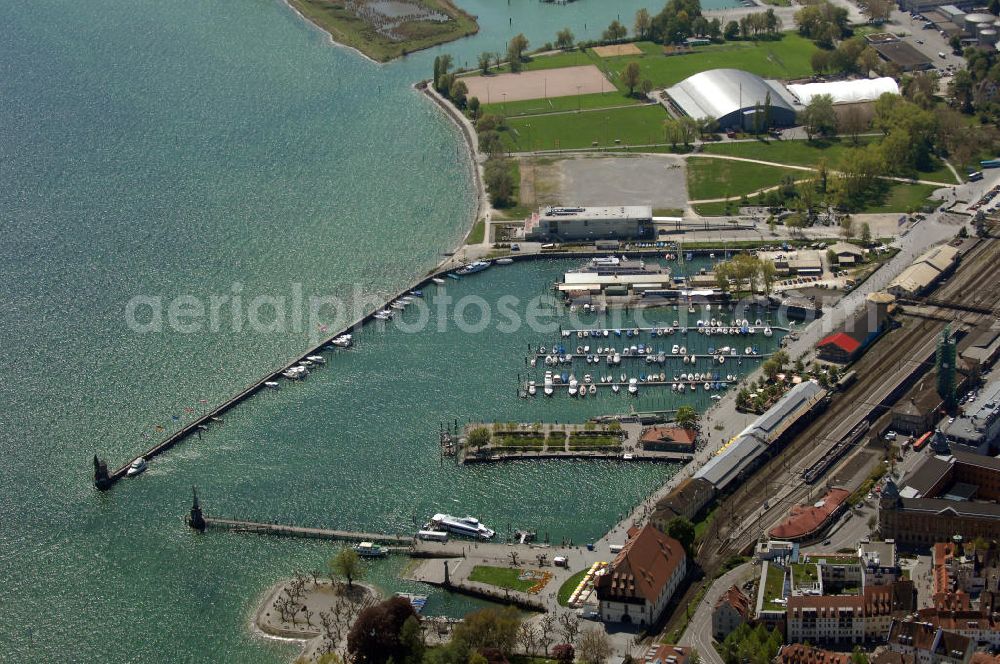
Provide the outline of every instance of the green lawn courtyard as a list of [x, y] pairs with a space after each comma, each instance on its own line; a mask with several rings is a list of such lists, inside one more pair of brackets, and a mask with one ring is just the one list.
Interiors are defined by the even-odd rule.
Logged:
[[475, 566], [469, 575], [468, 580], [522, 592], [527, 592], [537, 582], [533, 580], [523, 580], [519, 578], [522, 573], [522, 569], [488, 566]]

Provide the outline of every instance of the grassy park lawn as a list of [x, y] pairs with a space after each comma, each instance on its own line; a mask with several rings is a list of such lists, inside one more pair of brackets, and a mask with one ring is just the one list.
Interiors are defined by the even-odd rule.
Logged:
[[[836, 170], [839, 166], [845, 152], [856, 146], [852, 140], [845, 138], [831, 138], [833, 139], [799, 140], [780, 140], [714, 143], [705, 145], [702, 151], [706, 153], [741, 157], [792, 165], [816, 167], [822, 159], [826, 160], [829, 169]], [[955, 179], [951, 171], [943, 161], [934, 156], [931, 168], [916, 174], [917, 179], [953, 184]], [[874, 137], [861, 137], [857, 145], [864, 145], [878, 138]]]
[[334, 3], [327, 0], [290, 0], [290, 4], [309, 20], [328, 33], [339, 43], [355, 48], [375, 60], [383, 62], [426, 48], [458, 39], [478, 32], [478, 25], [474, 17], [459, 9], [449, 0], [408, 0], [410, 4], [420, 5], [432, 12], [447, 14], [451, 19], [442, 23], [426, 20], [413, 20], [404, 22], [395, 28], [395, 32], [403, 37], [401, 41], [394, 41], [378, 33], [369, 22], [361, 18], [341, 3]]
[[595, 142], [598, 147], [645, 144], [662, 142], [664, 135], [663, 121], [667, 119], [666, 111], [659, 105], [647, 105], [633, 108], [611, 109], [604, 111], [592, 111], [575, 114], [551, 115], [508, 120], [509, 129], [501, 134], [505, 145], [510, 151], [522, 151], [579, 148], [592, 147]]
[[595, 93], [542, 99], [526, 100], [486, 104], [484, 100], [480, 100], [483, 113], [490, 114], [500, 114], [510, 118], [529, 115], [537, 115], [622, 106], [627, 106], [648, 103], [636, 97], [631, 97], [615, 88], [604, 93]]
[[[785, 140], [755, 141], [706, 144], [703, 149], [705, 153], [716, 154], [768, 161], [785, 164], [814, 167], [824, 158], [827, 162], [828, 168], [835, 170], [845, 151], [854, 146], [852, 140], [834, 139], [809, 141], [803, 140]], [[865, 142], [865, 138], [858, 142], [862, 146]]]
[[811, 41], [792, 33], [784, 33], [783, 39], [776, 41], [744, 42], [740, 41], [696, 47], [689, 54], [664, 56], [660, 45], [649, 42], [640, 42], [636, 44], [643, 52], [642, 56], [623, 56], [611, 58], [596, 58], [598, 67], [618, 86], [620, 72], [628, 62], [636, 61], [640, 64], [641, 78], [649, 78], [656, 88], [671, 86], [696, 73], [717, 68], [739, 68], [767, 78], [789, 79], [810, 76], [812, 72], [810, 58], [817, 48]]
[[546, 439], [544, 434], [516, 435], [498, 433], [493, 436], [493, 445], [500, 447], [533, 447], [541, 449], [545, 444]]
[[522, 205], [521, 196], [521, 184], [520, 163], [518, 159], [513, 158], [509, 160], [510, 166], [510, 170], [513, 183], [513, 192], [512, 196], [514, 204], [508, 207], [500, 208], [494, 208], [496, 212], [495, 218], [505, 220], [519, 220], [527, 218], [534, 211]]
[[698, 200], [728, 197], [735, 198], [769, 187], [778, 185], [783, 177], [789, 175], [797, 180], [810, 177], [810, 172], [751, 163], [719, 159], [692, 157], [687, 160], [688, 191], [690, 200]]
[[475, 566], [468, 578], [472, 581], [509, 589], [522, 592], [526, 592], [535, 585], [536, 581], [528, 580], [523, 580], [519, 578], [522, 573], [522, 569], [487, 566]]
[[573, 592], [585, 576], [589, 568], [584, 568], [573, 575], [560, 586], [557, 596], [558, 603], [562, 606], [568, 606], [569, 599]]
[[485, 219], [480, 219], [475, 222], [467, 238], [466, 244], [479, 244], [483, 242], [485, 235]]
[[933, 191], [940, 188], [932, 185], [895, 183], [890, 188], [882, 200], [866, 207], [863, 211], [870, 213], [901, 213], [921, 208], [930, 198]]

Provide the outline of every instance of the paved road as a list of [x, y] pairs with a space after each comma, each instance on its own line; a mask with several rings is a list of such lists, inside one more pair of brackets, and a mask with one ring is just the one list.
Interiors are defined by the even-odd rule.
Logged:
[[696, 610], [680, 640], [680, 646], [691, 646], [697, 649], [702, 661], [708, 664], [725, 664], [713, 645], [712, 626], [712, 611], [719, 598], [733, 585], [741, 585], [746, 580], [751, 577], [758, 568], [753, 564], [748, 562], [737, 567], [716, 579], [703, 598]]

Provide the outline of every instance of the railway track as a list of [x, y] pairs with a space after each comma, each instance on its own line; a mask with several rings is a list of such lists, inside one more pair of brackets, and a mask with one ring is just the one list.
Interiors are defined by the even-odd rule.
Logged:
[[[822, 477], [835, 472], [847, 459], [839, 459], [815, 478], [816, 484], [808, 485], [801, 479], [801, 471], [814, 465], [864, 419], [874, 421], [885, 412], [879, 405], [898, 383], [898, 377], [903, 369], [929, 369], [933, 361], [930, 356], [945, 321], [910, 318], [903, 327], [886, 334], [855, 366], [859, 378], [848, 392], [835, 398], [829, 409], [798, 435], [735, 492], [724, 499], [706, 533], [699, 556], [702, 567], [711, 573], [729, 556], [750, 546], [757, 537], [781, 518], [792, 505], [823, 489]], [[996, 288], [997, 263], [1000, 258], [1000, 241], [982, 240], [967, 254], [953, 276], [933, 293], [934, 300], [997, 310], [1000, 305], [1000, 289]], [[991, 318], [987, 315], [937, 306], [943, 317], [975, 325]], [[859, 411], [866, 415], [873, 410], [868, 417], [858, 417]]]

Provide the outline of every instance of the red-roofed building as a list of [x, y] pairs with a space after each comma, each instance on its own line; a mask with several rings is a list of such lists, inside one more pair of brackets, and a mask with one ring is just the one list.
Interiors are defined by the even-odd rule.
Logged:
[[813, 505], [798, 505], [793, 507], [788, 518], [769, 531], [769, 537], [776, 539], [790, 541], [803, 541], [817, 538], [825, 527], [830, 524], [835, 517], [839, 515], [845, 506], [845, 502], [850, 493], [844, 489], [834, 488]]
[[645, 450], [656, 451], [694, 453], [697, 432], [693, 429], [676, 426], [667, 426], [665, 427], [652, 427], [643, 431], [640, 440], [641, 445]]
[[851, 655], [847, 653], [835, 652], [802, 644], [791, 644], [782, 646], [776, 659], [777, 664], [851, 664]]
[[621, 622], [644, 626], [654, 624], [687, 573], [687, 557], [682, 545], [675, 539], [663, 533], [651, 524], [647, 523], [636, 536], [630, 539], [604, 572], [596, 578], [595, 584], [601, 619], [607, 622]]
[[847, 363], [853, 360], [857, 352], [861, 347], [861, 343], [844, 332], [837, 332], [826, 337], [817, 343], [817, 353], [820, 358], [826, 360], [839, 363]]
[[978, 646], [984, 646], [992, 648], [1000, 648], [1000, 617], [985, 610], [972, 610], [967, 608], [963, 610], [944, 610], [936, 608], [927, 608], [918, 610], [919, 620], [951, 632], [957, 633], [970, 639]]
[[864, 350], [883, 330], [888, 316], [888, 308], [885, 302], [868, 300], [865, 308], [852, 318], [840, 329], [821, 340], [817, 345], [817, 355], [820, 359], [838, 363], [848, 363], [854, 361]]
[[719, 599], [714, 606], [712, 615], [713, 635], [716, 640], [721, 641], [731, 632], [750, 620], [753, 610], [750, 598], [734, 584]]

